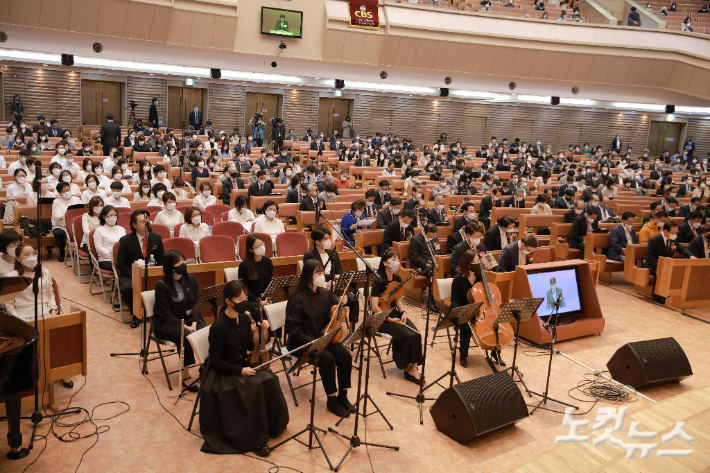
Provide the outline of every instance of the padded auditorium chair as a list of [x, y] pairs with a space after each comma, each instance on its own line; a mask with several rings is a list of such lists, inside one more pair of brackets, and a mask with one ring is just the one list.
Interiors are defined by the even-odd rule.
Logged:
[[160, 235], [161, 239], [165, 240], [166, 239], [171, 238], [170, 231], [167, 225], [157, 224], [151, 224], [151, 232]]
[[233, 240], [229, 237], [221, 235], [204, 236], [199, 242], [200, 262], [205, 263], [231, 261], [236, 261], [236, 257]]
[[76, 261], [75, 272], [79, 277], [80, 282], [85, 284], [90, 282], [90, 280], [84, 280], [83, 275], [91, 275], [93, 271], [81, 271], [81, 261], [88, 262], [90, 261], [90, 255], [82, 249], [81, 243], [83, 239], [84, 235], [82, 223], [82, 216], [76, 216], [71, 224], [73, 230], [74, 242], [76, 246]]
[[147, 374], [147, 362], [155, 359], [147, 359], [150, 352], [150, 346], [151, 342], [155, 342], [164, 373], [169, 389], [172, 390], [172, 386], [164, 358], [164, 353], [161, 347], [168, 347], [167, 353], [177, 351], [177, 346], [171, 341], [159, 339], [156, 334], [152, 322], [152, 318], [154, 313], [155, 299], [155, 290], [149, 291], [141, 292], [141, 296], [143, 300], [146, 320], [149, 325], [149, 332], [144, 353], [143, 366], [144, 373]]
[[215, 223], [212, 229], [212, 235], [220, 235], [227, 236], [231, 237], [234, 241], [235, 247], [238, 245], [238, 241], [241, 236], [244, 235], [244, 229], [241, 223], [235, 222], [225, 221]]
[[[66, 241], [66, 247], [65, 249], [69, 257], [65, 260], [65, 265], [71, 267], [76, 275], [77, 273], [77, 268], [75, 265], [75, 261], [77, 253], [77, 246], [74, 237], [74, 226], [72, 225], [76, 217], [79, 217], [88, 212], [88, 208], [77, 209], [67, 210], [65, 216], [66, 228], [68, 237]], [[78, 225], [81, 226], [81, 220]]]
[[165, 251], [177, 250], [181, 252], [185, 256], [186, 260], [192, 259], [193, 264], [197, 262], [196, 249], [194, 243], [191, 239], [185, 238], [176, 237], [172, 238], [163, 239], [163, 246]]
[[[199, 366], [199, 371], [198, 380], [200, 384], [203, 380], [203, 366], [209, 354], [209, 340], [210, 326], [209, 326], [186, 335], [186, 338], [192, 347], [195, 359], [195, 363]], [[198, 411], [197, 411], [201, 395], [201, 391], [199, 391], [195, 399], [190, 421], [186, 430], [190, 431], [195, 417], [197, 415]]]
[[277, 252], [276, 256], [280, 257], [291, 256], [301, 256], [308, 252], [309, 248], [308, 238], [305, 234], [296, 232], [285, 232], [277, 235], [276, 242]]
[[206, 207], [205, 211], [211, 213], [213, 217], [215, 222], [220, 222], [223, 220], [222, 217], [223, 212], [227, 212], [231, 209], [229, 205], [221, 204], [215, 204]]

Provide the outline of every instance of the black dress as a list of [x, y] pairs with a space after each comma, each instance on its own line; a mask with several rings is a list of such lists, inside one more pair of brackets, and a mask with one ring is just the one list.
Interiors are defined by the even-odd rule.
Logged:
[[[414, 363], [421, 365], [425, 362], [422, 355], [422, 339], [421, 335], [413, 330], [404, 327], [400, 324], [386, 321], [380, 326], [379, 332], [388, 334], [392, 337], [393, 355], [393, 359], [398, 369], [405, 369], [409, 364]], [[389, 282], [394, 281], [401, 282], [401, 277], [394, 273], [392, 280], [388, 281], [384, 278], [375, 281], [372, 287], [371, 297], [378, 297], [385, 292], [386, 287]], [[390, 305], [394, 310], [389, 315], [390, 318], [401, 318], [401, 314], [396, 306], [396, 301], [392, 301]], [[415, 329], [415, 325], [408, 318], [406, 325]]]
[[240, 314], [238, 320], [229, 317], [222, 311], [209, 330], [209, 357], [206, 363], [206, 376], [201, 386], [200, 427], [205, 442], [200, 450], [207, 453], [234, 454], [249, 452], [268, 442], [271, 433], [276, 436], [285, 429], [289, 421], [288, 409], [277, 377], [270, 370], [260, 370], [253, 376], [241, 376], [242, 367], [248, 366], [247, 352], [250, 340], [250, 317], [244, 313]]
[[[469, 304], [468, 298], [468, 294], [472, 287], [470, 280], [459, 273], [457, 273], [453, 280], [451, 290], [451, 300], [450, 309], [467, 305]], [[467, 358], [472, 335], [471, 327], [467, 323], [459, 325], [459, 345], [460, 357]], [[476, 282], [477, 282], [481, 279], [477, 275]]]
[[248, 290], [248, 300], [254, 302], [256, 298], [260, 297], [267, 288], [274, 276], [273, 271], [274, 266], [270, 258], [263, 256], [260, 262], [255, 262], [257, 270], [258, 279], [254, 280], [249, 279], [248, 274], [248, 264], [246, 260], [241, 262], [238, 269], [238, 277]]

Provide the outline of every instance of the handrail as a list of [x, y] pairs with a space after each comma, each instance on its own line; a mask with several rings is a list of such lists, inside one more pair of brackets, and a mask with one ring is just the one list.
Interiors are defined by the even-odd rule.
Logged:
[[[593, 0], [583, 0], [580, 5], [586, 4], [598, 12], [606, 19], [608, 24], [617, 25], [619, 20], [615, 16], [610, 13], [608, 8], [600, 2]], [[588, 14], [584, 16], [588, 16]]]

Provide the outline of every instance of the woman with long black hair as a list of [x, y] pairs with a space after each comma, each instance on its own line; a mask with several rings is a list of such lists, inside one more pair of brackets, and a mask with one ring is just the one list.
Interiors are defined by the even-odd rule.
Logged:
[[[269, 369], [255, 370], [249, 366], [248, 352], [250, 345], [252, 328], [256, 328], [255, 322], [244, 312], [247, 299], [247, 288], [239, 281], [231, 281], [224, 286], [225, 303], [210, 329], [209, 338], [209, 357], [205, 364], [206, 374], [201, 387], [200, 430], [205, 441], [201, 450], [208, 453], [233, 454], [253, 452], [262, 457], [270, 455], [268, 439], [278, 437], [285, 429], [289, 421], [288, 409], [278, 379]], [[269, 324], [265, 319], [260, 328], [268, 330]]]
[[[287, 348], [292, 351], [320, 337], [331, 319], [331, 308], [338, 303], [338, 298], [327, 289], [325, 271], [322, 261], [312, 259], [305, 262], [299, 282], [293, 294], [289, 297], [286, 309], [285, 329], [288, 336]], [[351, 387], [352, 355], [341, 343], [331, 343], [318, 359], [318, 367], [324, 389], [327, 395], [326, 409], [340, 417], [349, 415], [352, 405], [347, 398], [347, 390]], [[347, 305], [347, 296], [341, 296], [340, 301]]]
[[[256, 307], [253, 305], [257, 298], [261, 297], [267, 288], [274, 276], [273, 271], [274, 266], [271, 260], [266, 254], [266, 249], [265, 244], [259, 236], [251, 233], [246, 239], [246, 255], [244, 260], [240, 264], [238, 270], [238, 277], [244, 284], [248, 291], [248, 300], [251, 304], [247, 310], [252, 312]], [[261, 305], [265, 305], [264, 300]]]
[[[199, 297], [200, 289], [196, 276], [187, 273], [186, 259], [180, 251], [172, 250], [164, 253], [162, 260], [164, 277], [155, 285], [155, 303], [152, 321], [157, 338], [171, 341], [180, 348], [181, 341], [181, 326], [184, 325], [185, 336], [205, 327], [206, 323], [199, 313], [190, 313]], [[189, 378], [188, 366], [195, 363], [194, 354], [190, 343], [184, 343], [183, 381]], [[196, 392], [198, 387], [194, 386], [188, 388], [184, 381], [182, 386], [192, 392]]]

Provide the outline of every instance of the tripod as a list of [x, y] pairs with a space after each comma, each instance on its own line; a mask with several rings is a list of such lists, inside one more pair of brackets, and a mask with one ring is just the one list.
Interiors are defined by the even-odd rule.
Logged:
[[[365, 418], [375, 413], [379, 413], [393, 431], [393, 427], [389, 422], [372, 398], [369, 393], [370, 353], [371, 348], [370, 344], [374, 333], [386, 319], [393, 310], [390, 309], [368, 317], [366, 315], [363, 321], [348, 339], [344, 340], [342, 344], [346, 345], [359, 335], [361, 344], [359, 364], [358, 395], [356, 402], [350, 410], [345, 415], [347, 416], [351, 412], [355, 412], [355, 423], [353, 436], [349, 437], [338, 432], [332, 428], [327, 429], [343, 438], [349, 440], [350, 444], [349, 448], [338, 464], [334, 469], [337, 472], [347, 457], [353, 449], [363, 445], [380, 447], [392, 449], [398, 451], [400, 447], [365, 442], [361, 441], [358, 435], [359, 417], [361, 415]], [[365, 379], [365, 389], [362, 393], [363, 362], [365, 349], [361, 347], [365, 340], [366, 333], [368, 340], [368, 352]], [[369, 414], [366, 413], [368, 399], [376, 409]], [[334, 424], [338, 426], [346, 416], [343, 416]], [[362, 400], [363, 406], [362, 415], [359, 411], [359, 405]]]
[[542, 404], [546, 404], [547, 400], [553, 401], [566, 406], [574, 408], [575, 410], [579, 410], [579, 407], [568, 403], [563, 402], [548, 396], [552, 361], [552, 359], [554, 352], [554, 345], [556, 338], [558, 320], [558, 316], [561, 294], [559, 295], [554, 307], [554, 319], [553, 319], [549, 358], [547, 376], [546, 384], [544, 393], [540, 394], [533, 391], [527, 391], [542, 398], [540, 400], [530, 413], [532, 415]]
[[131, 105], [130, 109], [130, 113], [128, 119], [127, 125], [130, 126], [135, 126], [136, 123], [135, 106]]

